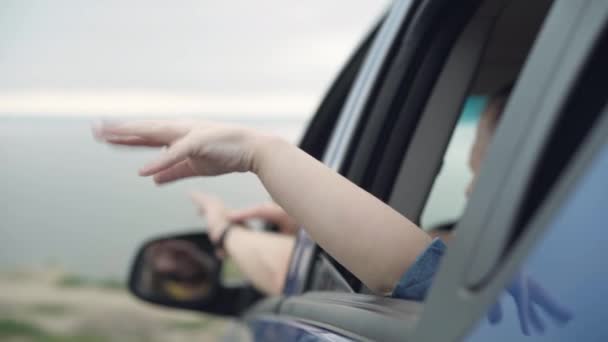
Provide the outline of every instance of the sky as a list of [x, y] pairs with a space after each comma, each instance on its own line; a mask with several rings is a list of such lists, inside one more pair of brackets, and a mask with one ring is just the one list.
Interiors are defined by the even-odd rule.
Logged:
[[107, 0], [102, 1], [82, 0], [3, 0], [0, 20], [0, 116], [148, 116], [174, 114], [213, 116], [289, 117], [300, 118], [311, 114], [329, 84], [360, 40], [387, 7], [388, 1], [340, 0], [289, 1], [285, 0], [236, 1], [182, 0], [171, 1]]

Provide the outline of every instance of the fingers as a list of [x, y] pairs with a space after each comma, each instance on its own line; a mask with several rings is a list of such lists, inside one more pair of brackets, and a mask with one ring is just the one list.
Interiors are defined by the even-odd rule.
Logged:
[[187, 126], [178, 122], [155, 120], [146, 120], [142, 121], [112, 122], [104, 122], [93, 125], [93, 132], [96, 138], [101, 139], [116, 144], [120, 144], [138, 146], [150, 146], [142, 144], [144, 140], [153, 146], [160, 146], [169, 144], [187, 134], [188, 130]]
[[190, 160], [186, 159], [172, 166], [167, 169], [157, 173], [154, 176], [154, 181], [158, 184], [163, 184], [185, 178], [197, 176], [197, 172], [191, 167]]
[[530, 316], [529, 309], [530, 305], [529, 294], [526, 282], [524, 279], [520, 279], [520, 280], [516, 282], [516, 286], [510, 292], [516, 305], [517, 310], [519, 318], [521, 330], [524, 335], [529, 336], [530, 334], [529, 321], [530, 323]]
[[497, 301], [490, 309], [487, 314], [487, 318], [490, 324], [495, 324], [499, 323], [502, 319], [502, 310], [501, 305], [499, 300], [497, 300]]
[[169, 147], [166, 151], [162, 152], [161, 156], [154, 161], [142, 168], [138, 173], [142, 176], [150, 176], [165, 170], [186, 159], [189, 155], [191, 150], [190, 139], [186, 136]]
[[530, 279], [528, 283], [531, 299], [538, 304], [556, 323], [561, 324], [565, 324], [574, 317], [570, 310], [558, 303], [556, 299], [552, 298], [547, 291], [534, 280]]
[[118, 145], [136, 146], [155, 147], [159, 147], [167, 145], [164, 143], [150, 140], [139, 137], [131, 136], [133, 137], [110, 137], [105, 139], [106, 142], [111, 144]]
[[536, 330], [539, 334], [543, 334], [545, 330], [545, 326], [542, 320], [541, 319], [539, 314], [535, 307], [533, 302], [529, 300], [529, 308], [528, 308], [530, 316], [530, 321], [532, 325]]
[[159, 136], [164, 136], [169, 139], [173, 140], [177, 139], [187, 133], [179, 123], [175, 121], [153, 120], [131, 120], [133, 121], [115, 122], [105, 121], [95, 125], [94, 130], [99, 136], [138, 136], [142, 137]]

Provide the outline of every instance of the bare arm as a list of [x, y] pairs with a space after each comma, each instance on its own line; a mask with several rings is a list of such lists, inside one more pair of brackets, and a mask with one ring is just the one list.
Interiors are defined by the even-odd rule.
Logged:
[[209, 123], [158, 121], [136, 121], [99, 127], [96, 131], [97, 136], [110, 143], [125, 145], [150, 146], [170, 146], [157, 159], [140, 170], [141, 176], [153, 176], [157, 183], [164, 183], [187, 177], [252, 171], [257, 174], [275, 201], [300, 223], [319, 244], [365, 283], [371, 289], [384, 294], [391, 291], [399, 278], [410, 266], [431, 241], [430, 237], [409, 220], [302, 151], [280, 139], [262, 134], [256, 131], [242, 127]]
[[253, 284], [258, 289], [269, 295], [281, 295], [284, 284], [292, 251], [294, 246], [295, 238], [292, 236], [282, 234], [252, 231], [242, 227], [234, 227], [228, 233], [225, 242], [225, 247], [227, 252], [234, 260], [238, 267], [243, 273]]
[[254, 170], [276, 202], [290, 214], [306, 229], [313, 239], [358, 277], [372, 290], [382, 293], [390, 292], [400, 277], [410, 266], [431, 241], [430, 237], [413, 223], [390, 207], [344, 178], [296, 147], [277, 139], [262, 146]]
[[[239, 269], [252, 283], [259, 290], [270, 295], [279, 295], [282, 291], [295, 239], [293, 236], [283, 234], [252, 231], [239, 224], [234, 224], [226, 234], [224, 245], [225, 252], [233, 259]], [[205, 217], [207, 222], [207, 233], [212, 242], [217, 242], [230, 222], [229, 211], [221, 200], [217, 197], [199, 192], [193, 192], [190, 197], [201, 215]]]

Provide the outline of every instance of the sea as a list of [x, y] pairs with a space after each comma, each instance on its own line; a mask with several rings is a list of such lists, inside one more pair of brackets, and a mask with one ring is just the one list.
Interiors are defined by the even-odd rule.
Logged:
[[[66, 271], [93, 277], [123, 277], [129, 269], [131, 261], [138, 247], [146, 240], [157, 235], [180, 231], [203, 230], [204, 221], [197, 214], [187, 195], [192, 191], [201, 191], [217, 195], [225, 201], [229, 207], [239, 208], [270, 200], [269, 196], [255, 176], [241, 173], [215, 177], [190, 179], [164, 186], [156, 186], [150, 179], [137, 176], [137, 169], [155, 156], [152, 150], [113, 147], [98, 143], [91, 134], [91, 126], [95, 119], [62, 117], [15, 117], [0, 117], [0, 271], [45, 266], [59, 267]], [[279, 135], [293, 142], [297, 142], [306, 124], [305, 119], [267, 120], [243, 120], [234, 121]]]
[[[152, 237], [173, 232], [203, 230], [204, 220], [199, 217], [188, 196], [190, 191], [201, 191], [219, 196], [231, 208], [241, 208], [268, 200], [269, 196], [255, 176], [248, 174], [233, 174], [215, 177], [189, 179], [165, 186], [156, 186], [150, 179], [137, 176], [137, 169], [153, 158], [155, 150], [113, 147], [98, 143], [91, 135], [92, 118], [0, 116], [0, 271], [36, 267], [58, 267], [65, 271], [93, 277], [109, 277], [122, 278], [127, 274], [134, 255], [141, 244]], [[444, 164], [422, 217], [423, 224], [429, 226], [457, 217], [465, 206], [464, 189], [470, 177], [466, 164], [474, 130], [474, 114], [463, 115], [445, 157]], [[307, 123], [307, 119], [233, 119], [234, 122], [267, 131], [297, 143]]]

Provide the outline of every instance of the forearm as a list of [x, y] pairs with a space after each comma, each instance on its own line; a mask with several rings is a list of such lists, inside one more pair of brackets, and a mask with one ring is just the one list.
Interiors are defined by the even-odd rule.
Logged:
[[254, 170], [275, 201], [280, 205], [304, 227], [314, 240], [364, 282], [369, 288], [383, 293], [390, 291], [400, 277], [410, 266], [431, 241], [431, 238], [414, 224], [390, 207], [294, 146], [280, 140], [275, 140], [259, 147]]
[[294, 245], [294, 237], [280, 234], [252, 231], [239, 226], [234, 228], [228, 233], [225, 243], [225, 247], [228, 254], [235, 262], [237, 266], [256, 288], [270, 295], [277, 295], [281, 293], [288, 268], [289, 262]]

